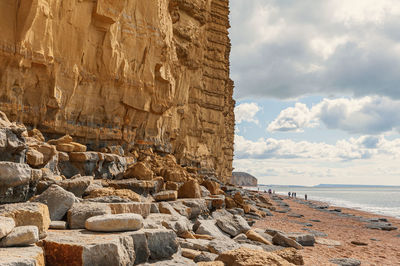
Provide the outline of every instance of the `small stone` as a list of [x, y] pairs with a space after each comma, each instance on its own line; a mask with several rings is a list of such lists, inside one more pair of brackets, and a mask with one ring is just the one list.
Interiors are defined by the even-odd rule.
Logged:
[[33, 244], [39, 241], [39, 232], [37, 227], [35, 226], [18, 226], [20, 227], [15, 227], [8, 235], [1, 240], [0, 245], [4, 247], [19, 246], [26, 246], [32, 244]]
[[0, 216], [0, 239], [6, 236], [7, 235], [14, 229], [15, 225], [14, 219], [6, 217]]
[[351, 244], [359, 246], [367, 246], [368, 244], [364, 242], [356, 240], [352, 241], [351, 240]]
[[333, 258], [335, 259], [331, 259], [330, 262], [337, 264], [341, 266], [357, 266], [361, 265], [361, 262], [359, 260], [352, 258]]
[[341, 242], [339, 241], [323, 238], [316, 238], [315, 243], [323, 245], [332, 246], [341, 246]]
[[61, 230], [66, 230], [67, 228], [67, 222], [63, 221], [52, 221], [50, 224], [50, 229]]
[[143, 220], [142, 216], [137, 214], [126, 213], [124, 214], [112, 214], [97, 216], [92, 217], [86, 220], [85, 224], [85, 228], [90, 231], [111, 232], [130, 231], [134, 231], [138, 230], [143, 227]]
[[153, 198], [157, 201], [173, 201], [177, 199], [178, 193], [176, 190], [165, 190], [167, 191], [162, 191], [157, 193], [153, 195]]

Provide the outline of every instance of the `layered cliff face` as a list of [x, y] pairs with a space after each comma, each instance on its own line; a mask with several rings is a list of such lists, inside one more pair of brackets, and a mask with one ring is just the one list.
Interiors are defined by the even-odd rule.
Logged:
[[258, 181], [256, 177], [252, 176], [252, 175], [245, 172], [233, 172], [232, 175], [232, 177], [230, 181], [232, 184], [240, 186], [257, 186]]
[[234, 118], [233, 83], [229, 78], [229, 62], [230, 42], [228, 36], [228, 0], [31, 0], [1, 0], [0, 8], [0, 108], [9, 118], [39, 129], [48, 135], [69, 134], [79, 138], [95, 149], [113, 143], [123, 144], [128, 151], [133, 145], [151, 146], [157, 151], [174, 154], [180, 164], [199, 167], [204, 172], [214, 172], [223, 181], [227, 181], [232, 172]]

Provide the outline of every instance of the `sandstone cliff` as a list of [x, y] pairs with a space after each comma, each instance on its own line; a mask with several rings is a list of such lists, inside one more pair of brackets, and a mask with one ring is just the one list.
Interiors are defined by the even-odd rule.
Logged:
[[257, 178], [245, 172], [233, 172], [232, 175], [232, 177], [230, 181], [232, 184], [240, 186], [257, 186]]
[[123, 144], [127, 152], [134, 145], [152, 146], [158, 152], [174, 154], [180, 164], [199, 167], [203, 172], [215, 172], [224, 182], [230, 177], [232, 168], [234, 119], [233, 83], [229, 78], [229, 64], [230, 42], [228, 36], [228, 0], [69, 0], [65, 1], [51, 0], [1, 0], [0, 8], [0, 110], [4, 111], [11, 120], [20, 121], [31, 127], [39, 129], [50, 137], [69, 133], [95, 149], [114, 143]]

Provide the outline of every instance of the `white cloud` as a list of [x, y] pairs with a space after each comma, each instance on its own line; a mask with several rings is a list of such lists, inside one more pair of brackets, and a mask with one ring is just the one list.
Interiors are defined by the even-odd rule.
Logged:
[[295, 107], [290, 107], [281, 111], [277, 118], [268, 125], [267, 129], [272, 132], [277, 131], [284, 131], [301, 132], [304, 128], [313, 127], [318, 123], [323, 123], [327, 128], [343, 130], [350, 133], [371, 134], [377, 134], [394, 131], [400, 132], [400, 100], [393, 100], [389, 98], [377, 96], [368, 96], [358, 99], [349, 99], [345, 98], [331, 99], [324, 99], [310, 109], [305, 105], [300, 103], [296, 103]]
[[257, 124], [259, 124], [259, 121], [255, 118], [256, 114], [262, 109], [255, 103], [243, 103], [235, 107], [235, 113], [236, 123], [239, 124], [245, 121], [245, 122], [249, 122]]
[[291, 1], [267, 0], [231, 0], [231, 21], [232, 27], [230, 31], [232, 40], [231, 67], [236, 86], [235, 97], [241, 99], [253, 97], [271, 97], [285, 99], [291, 99], [313, 94], [332, 95], [353, 95], [358, 97], [376, 94], [400, 99], [400, 91], [398, 87], [400, 83], [400, 45], [400, 34], [398, 30], [400, 26], [400, 2], [396, 0], [359, 0], [343, 1], [331, 0], [317, 1], [313, 0]]
[[392, 140], [387, 139], [383, 136], [364, 136], [339, 141], [334, 145], [304, 141], [296, 142], [291, 140], [261, 139], [254, 141], [248, 140], [241, 136], [235, 135], [235, 158], [234, 163], [235, 171], [242, 171], [249, 172], [259, 178], [259, 183], [270, 184], [276, 183], [283, 184], [292, 184], [313, 185], [321, 183], [343, 183], [400, 185], [398, 162], [400, 155], [400, 138]]
[[301, 141], [297, 142], [289, 139], [279, 140], [272, 138], [264, 139], [260, 139], [256, 141], [247, 140], [243, 136], [235, 135], [235, 158], [240, 159], [297, 159], [299, 158], [313, 160], [338, 161], [346, 161], [366, 159], [382, 156], [400, 157], [400, 139], [388, 140], [383, 136], [363, 136], [356, 138], [351, 138], [347, 140], [340, 140], [334, 145], [323, 143], [324, 142], [317, 143], [306, 141]]
[[306, 105], [302, 103], [296, 103], [294, 108], [293, 106], [283, 110], [275, 120], [268, 125], [267, 130], [271, 132], [276, 131], [287, 131], [302, 132], [304, 128], [312, 127], [316, 124], [313, 121], [313, 116], [312, 112], [308, 109]]

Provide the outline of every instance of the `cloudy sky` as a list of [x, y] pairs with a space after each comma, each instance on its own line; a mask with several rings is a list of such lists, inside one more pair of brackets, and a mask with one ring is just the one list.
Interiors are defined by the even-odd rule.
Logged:
[[234, 171], [246, 171], [258, 177], [259, 183], [268, 184], [314, 185], [322, 183], [400, 185], [400, 2], [396, 0], [326, 0], [322, 1], [308, 0], [231, 0], [231, 25], [230, 36], [232, 41], [231, 64], [231, 76], [235, 82], [236, 118]]

